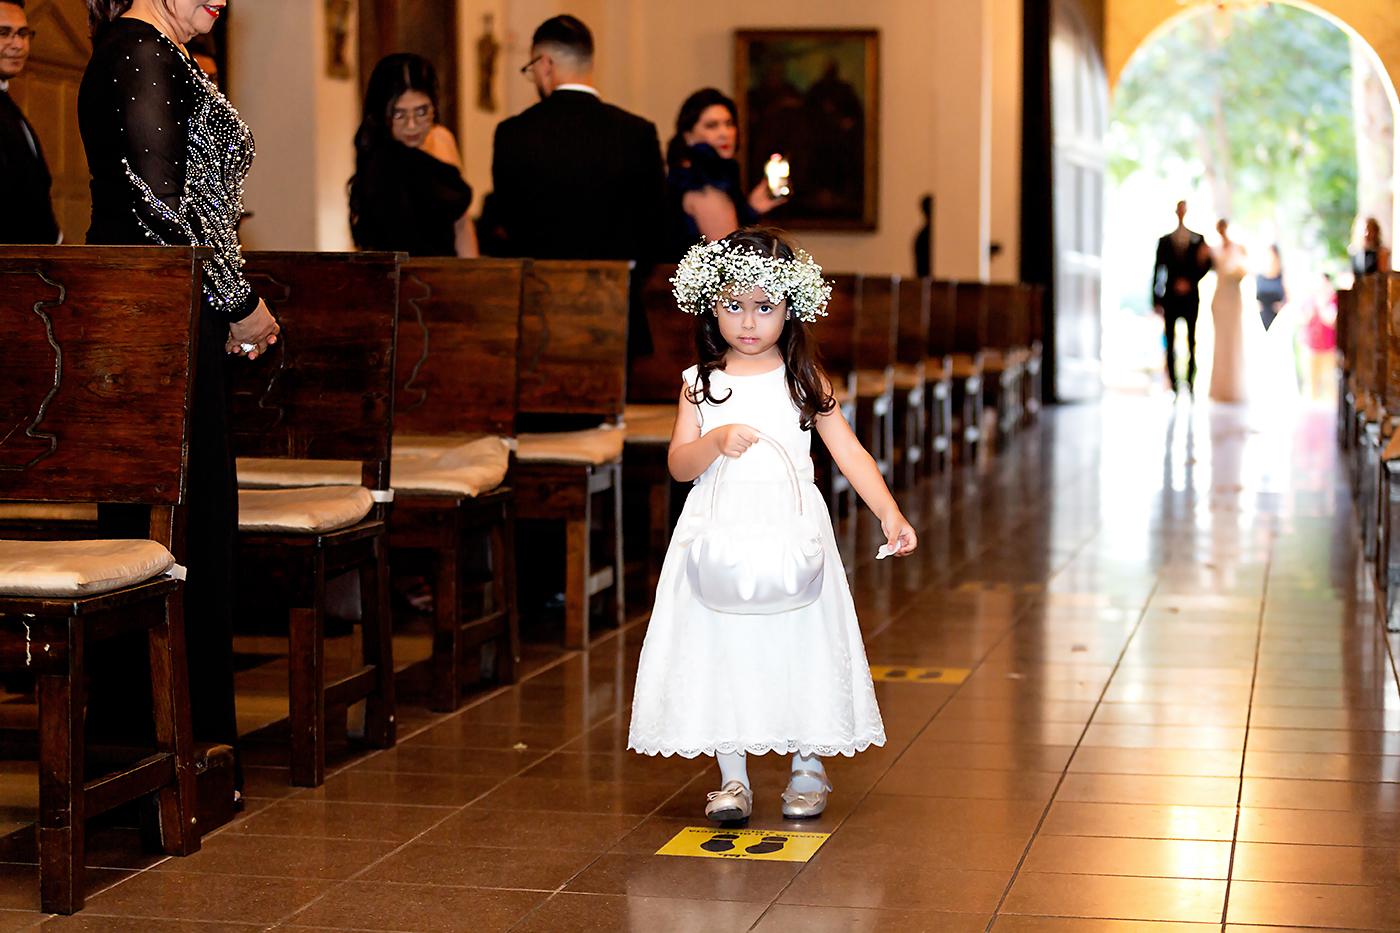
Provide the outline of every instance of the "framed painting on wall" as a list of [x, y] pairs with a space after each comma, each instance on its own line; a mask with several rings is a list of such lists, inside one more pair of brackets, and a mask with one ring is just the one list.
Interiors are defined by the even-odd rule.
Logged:
[[764, 167], [773, 154], [782, 154], [790, 164], [790, 199], [767, 216], [772, 222], [796, 229], [873, 230], [877, 227], [879, 147], [879, 36], [877, 30], [740, 30], [735, 33], [735, 94], [740, 112], [740, 160], [751, 185], [765, 177]]

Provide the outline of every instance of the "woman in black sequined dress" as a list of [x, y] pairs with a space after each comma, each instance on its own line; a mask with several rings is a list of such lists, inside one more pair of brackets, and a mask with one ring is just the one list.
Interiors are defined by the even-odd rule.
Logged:
[[[114, 245], [200, 245], [214, 250], [203, 271], [200, 334], [193, 399], [187, 504], [185, 622], [193, 731], [196, 741], [237, 745], [232, 642], [233, 563], [237, 528], [236, 480], [229, 441], [227, 368], [230, 355], [254, 358], [277, 340], [278, 324], [243, 275], [237, 225], [242, 213], [242, 185], [254, 155], [253, 137], [234, 109], [196, 65], [182, 43], [211, 30], [226, 0], [88, 0], [95, 47], [78, 95], [79, 124], [90, 170], [93, 207], [88, 243]], [[103, 670], [95, 671], [88, 730], [99, 737], [124, 735], [144, 717], [132, 715], [129, 694], [133, 668], [144, 665], [143, 651], [106, 656]], [[111, 529], [144, 535], [144, 520], [112, 508], [103, 512], [102, 521]]]

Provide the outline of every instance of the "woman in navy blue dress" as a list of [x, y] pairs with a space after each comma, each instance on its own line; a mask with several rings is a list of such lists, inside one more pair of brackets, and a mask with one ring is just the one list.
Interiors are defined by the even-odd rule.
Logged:
[[676, 132], [667, 148], [668, 250], [670, 261], [678, 261], [688, 248], [703, 239], [716, 241], [744, 226], [750, 226], [785, 200], [773, 197], [763, 181], [745, 196], [736, 155], [738, 142], [737, 107], [731, 99], [715, 88], [706, 88], [692, 94], [683, 104], [676, 120]]

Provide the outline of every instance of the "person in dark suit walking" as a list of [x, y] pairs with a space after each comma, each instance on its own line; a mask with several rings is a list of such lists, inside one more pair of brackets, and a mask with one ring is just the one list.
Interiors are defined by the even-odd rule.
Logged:
[[55, 244], [59, 241], [60, 231], [52, 209], [51, 196], [52, 180], [38, 135], [8, 93], [10, 81], [22, 73], [27, 63], [34, 33], [29, 27], [23, 0], [0, 0], [0, 194], [6, 205], [0, 212], [0, 244]]
[[1160, 238], [1157, 247], [1153, 279], [1153, 302], [1156, 313], [1164, 318], [1166, 350], [1166, 368], [1169, 383], [1174, 394], [1179, 393], [1179, 382], [1176, 370], [1175, 335], [1177, 321], [1184, 320], [1187, 326], [1188, 358], [1186, 377], [1187, 389], [1194, 397], [1194, 381], [1197, 369], [1195, 333], [1200, 300], [1199, 282], [1211, 268], [1210, 254], [1202, 235], [1188, 229], [1183, 221], [1188, 208], [1186, 201], [1179, 201], [1176, 208], [1178, 223], [1176, 230]]
[[589, 27], [574, 17], [562, 14], [545, 21], [534, 33], [530, 60], [521, 70], [536, 85], [541, 101], [498, 125], [494, 138], [491, 248], [498, 255], [535, 258], [631, 260], [635, 263], [629, 318], [629, 358], [651, 352], [651, 343], [638, 288], [664, 249], [664, 176], [658, 132], [653, 123], [603, 101], [592, 84], [594, 43]]

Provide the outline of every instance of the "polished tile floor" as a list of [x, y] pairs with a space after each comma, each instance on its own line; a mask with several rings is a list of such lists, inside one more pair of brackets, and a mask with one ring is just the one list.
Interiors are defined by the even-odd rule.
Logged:
[[879, 683], [889, 745], [828, 766], [837, 790], [822, 820], [786, 826], [777, 813], [785, 761], [751, 762], [758, 798], [750, 828], [831, 833], [808, 864], [664, 857], [653, 853], [684, 826], [701, 825], [704, 794], [718, 783], [706, 761], [645, 759], [624, 752], [630, 690], [644, 622], [609, 637], [588, 653], [563, 655], [449, 718], [408, 710], [398, 749], [349, 760], [318, 791], [289, 790], [276, 745], [253, 747], [249, 811], [187, 859], [137, 857], [118, 832], [96, 839], [88, 910], [66, 921], [33, 914], [32, 834], [21, 811], [0, 809], [0, 930], [199, 931], [298, 929], [389, 931], [1044, 931], [1400, 929], [1400, 702], [1394, 662], [1357, 560], [1354, 525], [1326, 411], [1272, 417], [1152, 400], [1111, 399], [1101, 405], [1059, 408], [986, 463], [925, 484], [904, 499], [924, 544], [913, 559], [875, 563], [873, 527], [864, 519], [841, 530], [871, 663], [970, 669], [963, 684]]

